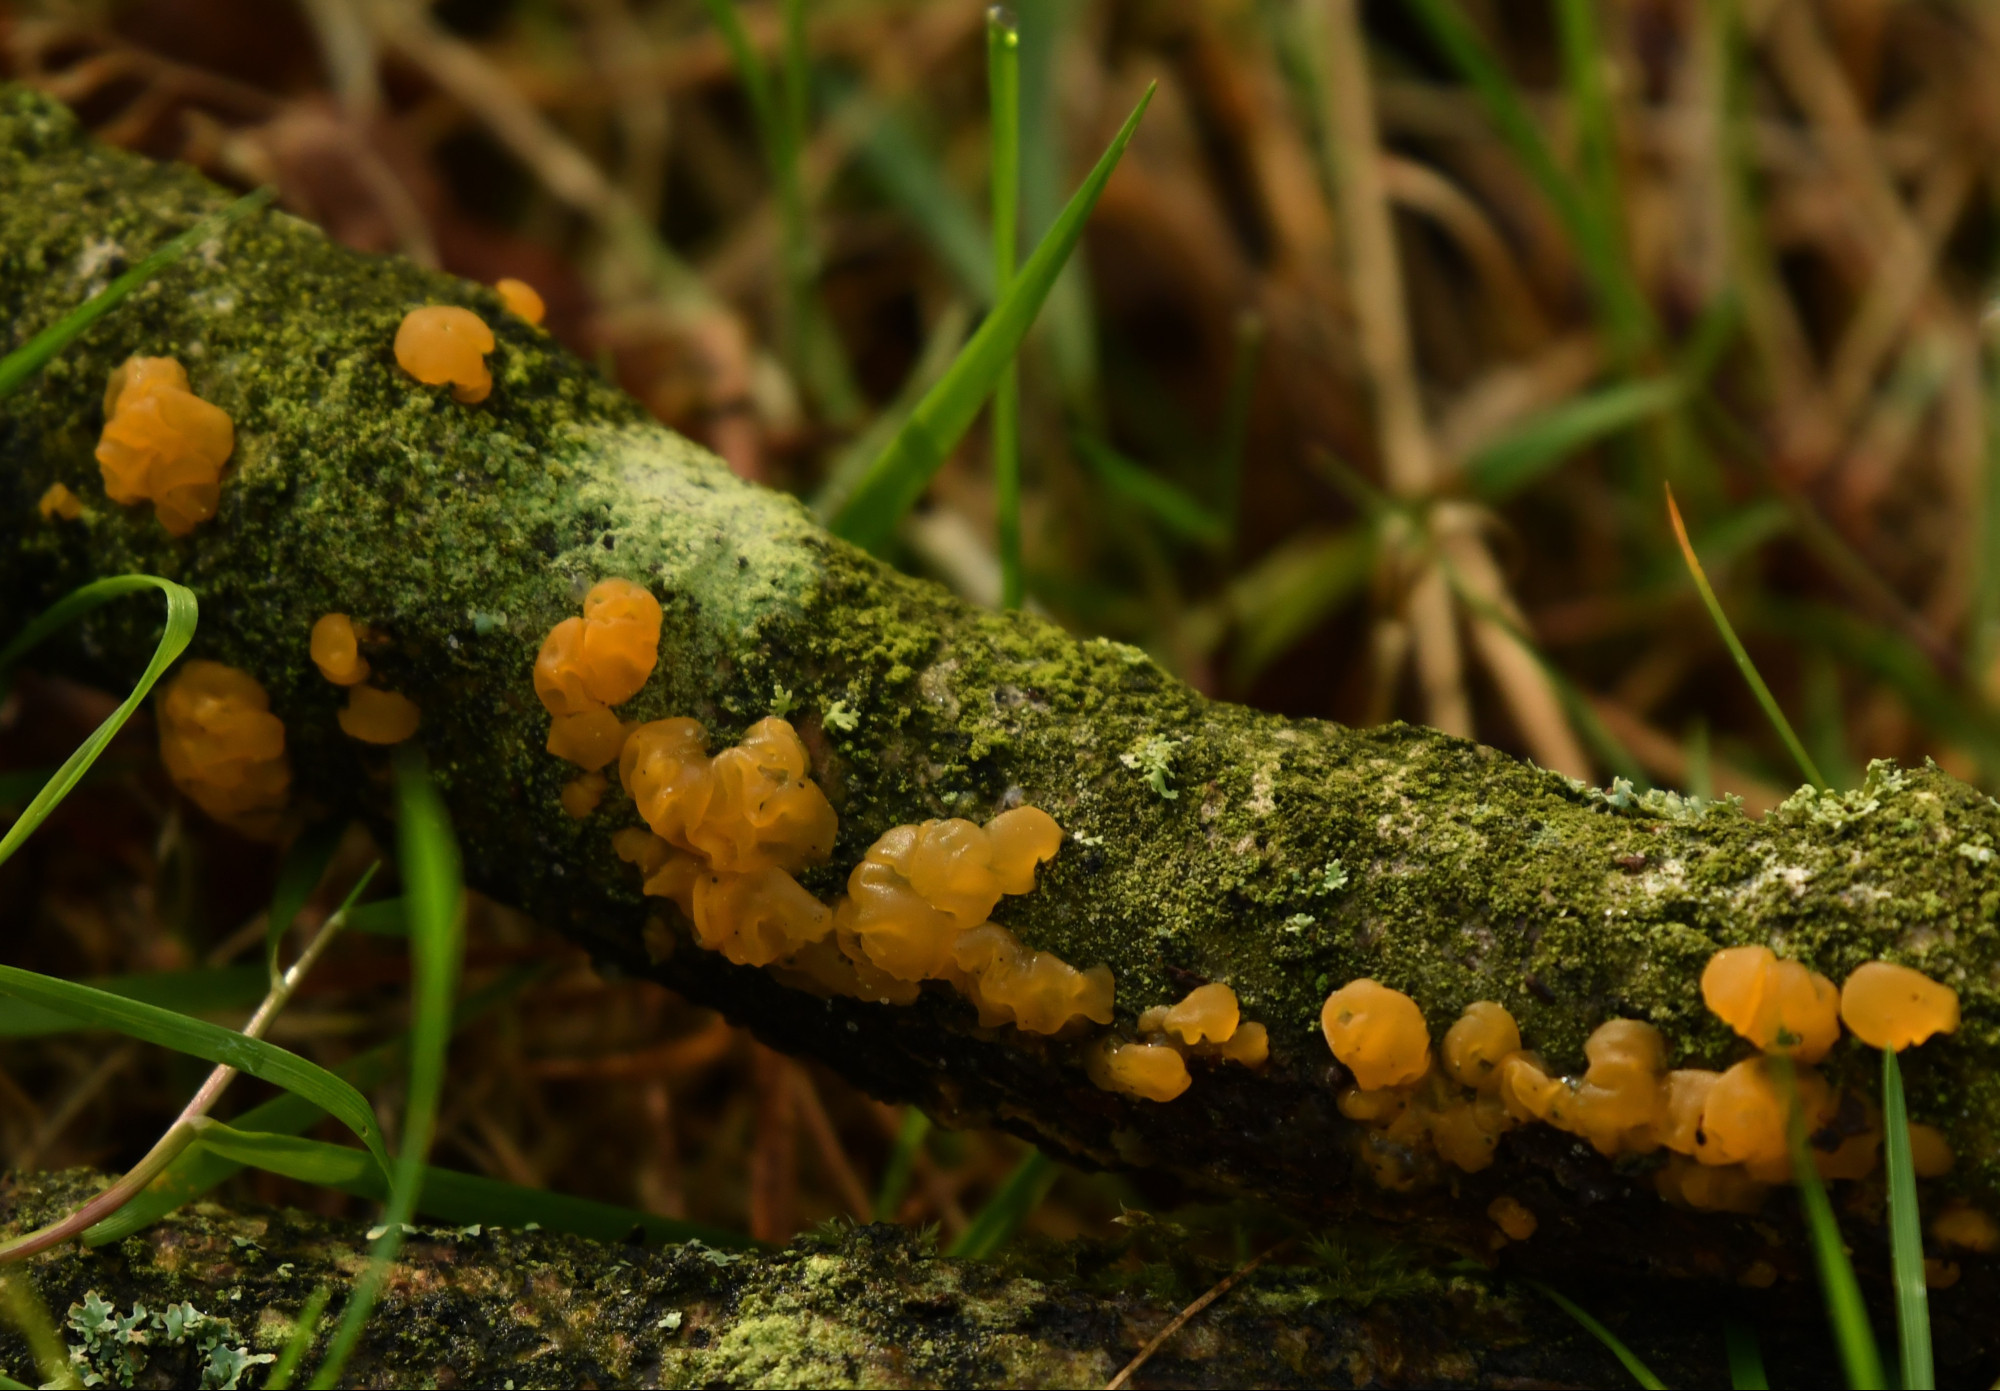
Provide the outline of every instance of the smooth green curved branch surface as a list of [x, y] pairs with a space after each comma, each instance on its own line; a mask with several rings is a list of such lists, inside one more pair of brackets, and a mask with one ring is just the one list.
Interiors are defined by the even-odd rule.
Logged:
[[[1545, 1127], [1514, 1133], [1492, 1170], [1396, 1198], [1355, 1176], [1356, 1133], [1333, 1107], [1341, 1080], [1318, 1030], [1328, 987], [1365, 974], [1412, 993], [1438, 1033], [1473, 999], [1501, 1000], [1553, 1066], [1578, 1069], [1587, 1033], [1613, 1014], [1653, 1019], [1683, 1065], [1722, 1065], [1739, 1052], [1697, 998], [1699, 968], [1718, 945], [1767, 941], [1836, 978], [1878, 955], [1911, 963], [1960, 990], [1965, 1027], [1908, 1058], [1912, 1116], [1946, 1126], [1961, 1162], [1945, 1186], [1999, 1211], [2000, 804], [1936, 770], [1877, 769], [1846, 797], [1803, 792], [1764, 820], [1660, 796], [1602, 795], [1473, 744], [1407, 726], [1358, 731], [1205, 701], [1130, 646], [1075, 639], [1036, 617], [978, 611], [825, 535], [794, 500], [735, 481], [717, 460], [656, 424], [478, 286], [337, 247], [304, 223], [270, 212], [167, 270], [0, 408], [0, 613], [24, 614], [92, 576], [139, 570], [180, 579], [201, 596], [197, 653], [252, 670], [286, 723], [301, 801], [382, 813], [387, 755], [342, 737], [333, 714], [342, 697], [308, 662], [307, 632], [321, 613], [342, 610], [388, 635], [376, 679], [423, 706], [422, 740], [465, 845], [467, 880], [630, 969], [652, 975], [888, 1098], [915, 1101], [948, 1124], [1001, 1124], [1082, 1162], [1152, 1167], [1324, 1216], [1364, 1207], [1411, 1217], [1425, 1233], [1484, 1250], [1487, 1204], [1504, 1191], [1541, 1217], [1522, 1263], [1734, 1275], [1761, 1258], [1803, 1277], [1803, 1244], [1771, 1248], [1763, 1233], [1792, 1219], [1782, 1200], [1763, 1223], [1682, 1215], [1656, 1200], [1643, 1172], [1619, 1172]], [[788, 710], [842, 819], [833, 863], [802, 877], [829, 900], [867, 844], [891, 825], [949, 814], [985, 818], [1017, 797], [1051, 810], [1072, 836], [1034, 894], [1004, 901], [1000, 918], [1032, 946], [1116, 973], [1119, 1027], [1206, 979], [1226, 980], [1272, 1035], [1271, 1068], [1201, 1070], [1190, 1093], [1166, 1106], [1108, 1095], [1085, 1080], [1080, 1044], [977, 1028], [970, 1006], [941, 989], [906, 1009], [807, 998], [692, 945], [650, 960], [644, 925], [663, 912], [608, 844], [636, 816], [622, 797], [578, 823], [556, 801], [572, 769], [550, 756], [529, 672], [541, 638], [600, 577], [644, 577], [666, 608], [662, 662], [629, 716], [695, 715], [727, 742], [762, 715]], [[196, 176], [92, 145], [60, 107], [14, 89], [0, 95], [0, 318], [23, 337], [82, 298], [128, 247], [148, 247], [226, 199]], [[105, 375], [131, 352], [172, 353], [235, 423], [238, 438], [215, 521], [176, 542], [145, 511], [108, 504], [92, 460]], [[498, 335], [493, 396], [471, 409], [399, 372], [390, 345], [403, 313], [422, 302], [463, 303]], [[94, 615], [62, 662], [119, 681], [142, 667], [153, 631], [134, 605]], [[78, 523], [43, 523], [34, 502], [58, 479], [87, 501]], [[1871, 1086], [1874, 1056], [1845, 1043], [1830, 1070]]]

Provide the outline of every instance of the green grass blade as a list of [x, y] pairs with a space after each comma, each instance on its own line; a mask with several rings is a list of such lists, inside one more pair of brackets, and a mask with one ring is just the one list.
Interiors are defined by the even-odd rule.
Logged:
[[1240, 517], [1243, 467], [1254, 394], [1266, 333], [1262, 316], [1246, 310], [1237, 318], [1231, 373], [1223, 411], [1217, 451], [1216, 501], [1229, 539], [1234, 540]]
[[330, 865], [345, 830], [345, 822], [337, 819], [319, 822], [300, 834], [289, 849], [281, 866], [270, 909], [267, 927], [265, 959], [270, 978], [275, 982], [280, 976], [278, 959], [283, 940]]
[[305, 1354], [313, 1342], [331, 1297], [331, 1288], [322, 1284], [316, 1288], [296, 1318], [293, 1332], [264, 1383], [265, 1391], [287, 1391]]
[[1342, 533], [1305, 535], [1284, 543], [1233, 579], [1223, 602], [1236, 633], [1231, 670], [1234, 681], [1246, 684], [1334, 613], [1366, 584], [1376, 560], [1376, 536], [1373, 527], [1356, 527]]
[[72, 790], [142, 702], [165, 669], [184, 651], [195, 630], [199, 610], [193, 591], [171, 581], [151, 576], [127, 575], [99, 581], [83, 587], [58, 602], [0, 650], [0, 673], [41, 641], [73, 619], [118, 596], [148, 587], [160, 589], [167, 599], [166, 624], [157, 648], [131, 693], [66, 760], [0, 838], [0, 863], [4, 863]]
[[1770, 1385], [1756, 1334], [1749, 1324], [1739, 1319], [1729, 1318], [1724, 1321], [1725, 1351], [1730, 1374], [1732, 1391], [1767, 1391]]
[[1906, 1100], [1896, 1051], [1884, 1049], [1882, 1067], [1882, 1103], [1892, 1265], [1898, 1324], [1901, 1385], [1909, 1391], [1931, 1391], [1935, 1384], [1919, 1204], [1910, 1143]]
[[[101, 978], [83, 983], [108, 994], [161, 1007], [185, 1015], [204, 1015], [253, 1005], [262, 999], [270, 984], [267, 975], [256, 965], [196, 969]], [[82, 1024], [72, 1015], [16, 998], [0, 998], [0, 1038], [20, 1038], [74, 1032], [93, 1026]]]
[[447, 811], [418, 753], [408, 748], [397, 757], [398, 859], [410, 927], [412, 982], [409, 1080], [401, 1147], [384, 1215], [384, 1229], [350, 1298], [312, 1385], [333, 1387], [360, 1337], [401, 1243], [401, 1228], [417, 1211], [443, 1089], [454, 999], [463, 955], [463, 892], [459, 854]]
[[[1017, 0], [1014, 6], [1021, 43], [1022, 137], [1022, 206], [1026, 237], [1038, 241], [1056, 224], [1062, 209], [1071, 166], [1065, 96], [1059, 89], [1059, 51], [1087, 9], [1071, 0]], [[1091, 421], [1101, 418], [1099, 337], [1087, 264], [1075, 258], [1063, 267], [1049, 294], [1041, 332], [1066, 410], [1072, 419]]]
[[1151, 85], [1063, 212], [1027, 260], [1009, 292], [1000, 299], [943, 378], [924, 398], [884, 453], [875, 462], [830, 526], [836, 534], [867, 548], [881, 548], [967, 430], [1004, 369], [1011, 362], [1058, 274], [1077, 244], [1088, 217], [1152, 98]]
[[1077, 451], [1101, 482], [1114, 494], [1149, 514], [1176, 535], [1209, 546], [1219, 545], [1228, 537], [1228, 523], [1207, 504], [1158, 474], [1129, 459], [1099, 438], [1079, 432], [1073, 439]]
[[[464, 1226], [475, 1223], [520, 1229], [534, 1223], [546, 1229], [608, 1242], [623, 1242], [637, 1234], [650, 1243], [700, 1240], [710, 1245], [746, 1248], [756, 1244], [743, 1234], [432, 1166], [422, 1166], [420, 1195], [411, 1212], [385, 1215], [385, 1222], [399, 1224], [418, 1214]], [[206, 1120], [199, 1126], [196, 1147], [232, 1163], [366, 1198], [389, 1199], [391, 1190], [361, 1150], [302, 1137], [251, 1131]]]
[[907, 1106], [885, 1167], [873, 1208], [873, 1219], [878, 1222], [892, 1222], [911, 1184], [915, 1160], [933, 1124], [927, 1114], [915, 1106]]
[[994, 299], [992, 247], [971, 205], [949, 181], [939, 160], [918, 138], [905, 118], [894, 110], [875, 107], [865, 94], [840, 97], [841, 106], [864, 131], [855, 147], [860, 164], [888, 200], [906, 215], [965, 293], [984, 306]]
[[1666, 491], [1667, 506], [1674, 533], [1697, 589], [1734, 661], [1750, 686], [1764, 713], [1811, 784], [1817, 789], [1826, 790], [1827, 784], [1744, 648], [1713, 590], [1691, 544], [1670, 487]]
[[[239, 1171], [240, 1165], [197, 1146], [183, 1153], [145, 1189], [115, 1213], [84, 1231], [83, 1243], [91, 1247], [119, 1241], [199, 1197]], [[298, 1135], [325, 1118], [326, 1112], [301, 1097], [285, 1092], [237, 1116], [232, 1124], [239, 1130]], [[409, 1041], [407, 1033], [345, 1061], [336, 1073], [363, 1091], [379, 1086], [404, 1062]], [[546, 967], [530, 966], [512, 972], [460, 1002], [453, 1025], [460, 1029], [498, 1006], [545, 972]]]
[[275, 190], [265, 186], [243, 196], [162, 245], [63, 318], [34, 335], [29, 341], [0, 359], [0, 399], [12, 393], [89, 326], [115, 307], [169, 264], [272, 199]]
[[1774, 1057], [1771, 1062], [1788, 1097], [1788, 1136], [1792, 1167], [1805, 1224], [1814, 1255], [1831, 1328], [1850, 1386], [1860, 1391], [1874, 1391], [1887, 1385], [1869, 1316], [1824, 1185], [1809, 1152], [1803, 1118], [1797, 1104], [1789, 1066], [1783, 1057]]
[[1640, 1386], [1650, 1391], [1664, 1391], [1664, 1383], [1608, 1328], [1578, 1305], [1553, 1288], [1537, 1280], [1527, 1279], [1524, 1283], [1547, 1298], [1571, 1317], [1613, 1354]]
[[302, 1096], [335, 1117], [361, 1138], [386, 1173], [390, 1161], [369, 1104], [355, 1088], [324, 1068], [275, 1045], [151, 1004], [11, 966], [0, 965], [0, 993], [63, 1013], [91, 1027], [109, 1028], [126, 1036], [234, 1068]]
[[1467, 462], [1463, 470], [1472, 493], [1494, 503], [1512, 497], [1585, 447], [1672, 409], [1683, 399], [1683, 386], [1675, 378], [1616, 383], [1570, 399], [1526, 418], [1501, 437], [1480, 448]]
[[1982, 336], [1985, 436], [1979, 481], [1979, 534], [1974, 549], [1976, 573], [1974, 594], [1967, 635], [1967, 668], [1974, 672], [1986, 672], [2000, 643], [2000, 355], [1987, 336]]
[[0, 1274], [0, 1310], [28, 1344], [45, 1387], [76, 1387], [81, 1385], [69, 1361], [67, 1350], [43, 1301], [24, 1275], [17, 1273]]
[[404, 898], [396, 897], [358, 905], [349, 911], [346, 930], [378, 936], [403, 937], [408, 936], [408, 920]]
[[998, 1252], [1018, 1231], [1040, 1204], [1058, 1175], [1056, 1163], [1036, 1149], [1023, 1159], [950, 1247], [947, 1255], [958, 1258], [984, 1259]]
[[[1016, 270], [1020, 183], [1020, 71], [1019, 34], [1009, 11], [997, 4], [986, 12], [990, 119], [990, 157], [991, 239], [996, 299], [1011, 290]], [[1024, 595], [1020, 517], [1019, 364], [1010, 357], [995, 383], [991, 412], [992, 445], [1003, 609], [1020, 608]]]

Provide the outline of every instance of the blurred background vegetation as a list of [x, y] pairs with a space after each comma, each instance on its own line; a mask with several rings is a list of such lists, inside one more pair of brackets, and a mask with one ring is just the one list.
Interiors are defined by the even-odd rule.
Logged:
[[[1990, 788], [2000, 782], [2000, 586], [1983, 317], [2000, 227], [2000, 8], [1968, 0], [1024, 0], [1020, 5], [1022, 247], [1030, 248], [1150, 81], [1160, 89], [1021, 359], [1026, 602], [1073, 630], [1138, 643], [1206, 693], [1356, 726], [1410, 718], [1484, 740], [1575, 776], [1776, 804], [1799, 780], [1701, 609], [1665, 519], [1670, 483], [1725, 605], [1829, 782], [1853, 786], [1870, 758], [1924, 759]], [[976, 324], [991, 295], [985, 9], [970, 0], [109, 0], [0, 6], [0, 70], [69, 102], [104, 140], [278, 196], [341, 241], [482, 280], [525, 278], [548, 299], [550, 332], [742, 474], [832, 510]], [[820, 1219], [878, 1212], [959, 1234], [998, 1190], [1034, 1230], [1065, 1236], [1183, 1196], [1136, 1181], [1027, 1168], [1013, 1139], [935, 1131], [644, 983], [613, 979], [517, 914], [476, 901], [466, 959], [473, 987], [505, 980], [504, 1000], [460, 1035], [435, 1158], [447, 1165], [781, 1239]], [[174, 800], [142, 720], [0, 878], [10, 961], [74, 978], [254, 963], [277, 861]], [[127, 1166], [199, 1081], [199, 1064], [90, 1036], [0, 1038], [0, 1164]], [[958, 449], [886, 553], [980, 603], [1001, 601], [994, 476], [983, 429]], [[402, 944], [349, 934], [271, 1037], [334, 1064], [401, 1026], [409, 968]], [[54, 679], [24, 680], [0, 709], [0, 770], [47, 768], [100, 720], [115, 698]], [[238, 1191], [333, 1212], [365, 1209], [341, 1194], [248, 1174]], [[357, 834], [328, 883], [335, 895], [375, 856]]]

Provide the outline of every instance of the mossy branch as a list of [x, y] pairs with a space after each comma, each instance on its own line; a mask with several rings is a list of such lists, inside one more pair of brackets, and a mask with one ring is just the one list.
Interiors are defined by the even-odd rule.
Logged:
[[[948, 1124], [1001, 1124], [1084, 1163], [1153, 1167], [1320, 1216], [1365, 1207], [1418, 1218], [1425, 1232], [1483, 1250], [1489, 1202], [1510, 1193], [1542, 1217], [1523, 1258], [1731, 1274], [1768, 1255], [1762, 1226], [1668, 1210], [1645, 1182], [1539, 1127], [1513, 1133], [1492, 1170], [1391, 1198], [1356, 1173], [1354, 1130], [1332, 1105], [1341, 1080], [1318, 1030], [1328, 986], [1367, 974], [1415, 996], [1437, 1034], [1471, 1000], [1500, 1000], [1554, 1066], [1578, 1068], [1586, 1033], [1614, 1014], [1651, 1019], [1683, 1064], [1720, 1065], [1737, 1045], [1700, 1007], [1696, 976], [1717, 946], [1768, 941], [1835, 978], [1876, 956], [1911, 963], [1960, 991], [1965, 1027], [1908, 1059], [1913, 1116], [1945, 1125], [1961, 1160], [1948, 1185], [1999, 1208], [2000, 804], [1935, 769], [1873, 768], [1865, 788], [1842, 796], [1804, 791], [1766, 819], [1657, 794], [1600, 793], [1467, 742], [1403, 725], [1362, 732], [1205, 701], [1130, 646], [1076, 639], [1029, 615], [981, 612], [828, 538], [793, 500], [737, 481], [714, 458], [657, 425], [479, 286], [336, 247], [310, 226], [274, 212], [250, 220], [161, 275], [0, 408], [0, 612], [26, 614], [91, 577], [141, 570], [180, 579], [201, 596], [198, 652], [254, 672], [286, 725], [301, 801], [382, 814], [385, 756], [341, 736], [333, 714], [341, 698], [307, 660], [312, 622], [337, 609], [387, 635], [376, 678], [422, 705], [422, 741], [456, 818], [470, 881], [629, 970], [653, 976], [887, 1098], [914, 1101]], [[1207, 1068], [1175, 1103], [1134, 1102], [1090, 1085], [1078, 1044], [978, 1028], [970, 1006], [942, 989], [906, 1009], [808, 998], [681, 941], [664, 960], [646, 948], [646, 923], [661, 913], [608, 843], [635, 815], [621, 798], [578, 823], [557, 802], [571, 769], [542, 751], [547, 723], [529, 682], [538, 642], [598, 578], [644, 578], [666, 607], [661, 663], [631, 716], [695, 715], [728, 741], [775, 708], [790, 711], [842, 821], [833, 863], [803, 878], [829, 899], [868, 843], [890, 826], [941, 815], [988, 816], [1017, 797], [1050, 810], [1073, 836], [1033, 894], [1006, 902], [1003, 919], [1031, 946], [1115, 972], [1119, 1026], [1204, 980], [1225, 980], [1272, 1036], [1268, 1069]], [[21, 338], [58, 317], [117, 266], [226, 200], [196, 175], [95, 146], [61, 107], [13, 88], [0, 95], [0, 312]], [[184, 541], [105, 499], [92, 458], [106, 374], [131, 352], [175, 354], [237, 429], [219, 515]], [[433, 301], [478, 311], [499, 337], [492, 397], [470, 408], [398, 371], [390, 344], [406, 310]], [[142, 668], [153, 637], [135, 607], [94, 615], [65, 661], [116, 683]], [[61, 480], [89, 503], [79, 522], [41, 522], [35, 500]], [[1850, 1042], [1830, 1065], [1844, 1080], [1872, 1077], [1873, 1060]]]

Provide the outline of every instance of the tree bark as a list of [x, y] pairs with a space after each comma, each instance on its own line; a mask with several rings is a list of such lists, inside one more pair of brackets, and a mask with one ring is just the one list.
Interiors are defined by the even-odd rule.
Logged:
[[[875, 1225], [805, 1237], [781, 1251], [727, 1253], [698, 1245], [618, 1248], [540, 1232], [422, 1227], [410, 1235], [342, 1384], [361, 1386], [1102, 1386], [1179, 1311], [1226, 1273], [1168, 1229], [1138, 1232], [1128, 1243], [1046, 1245], [996, 1264], [940, 1258], [921, 1233]], [[1258, 1269], [1161, 1346], [1133, 1381], [1134, 1386], [1599, 1386], [1620, 1384], [1624, 1375], [1602, 1346], [1535, 1292], [1482, 1275], [1416, 1272], [1390, 1252]], [[279, 1353], [316, 1286], [336, 1293], [304, 1371], [315, 1367], [369, 1246], [360, 1227], [283, 1211], [203, 1205], [95, 1252], [70, 1247], [38, 1257], [28, 1273], [56, 1323], [91, 1290], [124, 1313], [137, 1301], [152, 1311], [183, 1302], [232, 1322], [232, 1338], [253, 1353]], [[1638, 1286], [1597, 1309], [1654, 1369], [1678, 1385], [1725, 1385], [1718, 1307], [1641, 1299]], [[103, 1186], [103, 1177], [79, 1171], [20, 1179], [1, 1196], [10, 1232], [59, 1213]], [[1765, 1355], [1809, 1384], [1832, 1384], [1838, 1374], [1816, 1329], [1765, 1324]], [[174, 1349], [156, 1348], [139, 1385], [196, 1385], [200, 1365]], [[22, 1338], [0, 1323], [0, 1370], [35, 1386]]]
[[[449, 799], [472, 883], [619, 964], [715, 1006], [780, 1048], [822, 1059], [879, 1097], [917, 1103], [949, 1125], [1001, 1125], [1082, 1164], [1150, 1167], [1319, 1218], [1367, 1209], [1464, 1250], [1489, 1249], [1488, 1203], [1507, 1193], [1536, 1211], [1542, 1231], [1509, 1253], [1529, 1266], [1731, 1277], [1768, 1258], [1805, 1298], [1811, 1275], [1783, 1202], [1764, 1220], [1692, 1216], [1661, 1204], [1645, 1179], [1540, 1126], [1513, 1133], [1486, 1173], [1445, 1176], [1411, 1197], [1379, 1193], [1357, 1165], [1357, 1132], [1333, 1107], [1343, 1077], [1319, 1031], [1328, 988], [1365, 974], [1413, 995], [1437, 1036], [1471, 1000], [1500, 1000], [1553, 1066], [1580, 1069], [1583, 1038], [1609, 1016], [1648, 1018], [1667, 1033], [1676, 1065], [1725, 1065], [1740, 1047], [1702, 1007], [1696, 979], [1716, 947], [1766, 941], [1835, 978], [1876, 956], [1911, 963], [1960, 991], [1965, 1026], [1907, 1057], [1913, 1115], [1945, 1126], [1960, 1162], [1936, 1188], [2000, 1210], [2000, 1070], [1996, 1064], [2000, 804], [1937, 770], [1875, 766], [1858, 792], [1797, 796], [1760, 821], [1733, 805], [1592, 789], [1466, 741], [1403, 725], [1361, 731], [1204, 700], [1134, 647], [1071, 636], [1034, 616], [978, 611], [825, 535], [793, 499], [737, 481], [711, 456], [660, 426], [476, 285], [334, 246], [308, 224], [271, 212], [169, 269], [0, 406], [0, 596], [11, 625], [91, 577], [145, 570], [189, 583], [203, 604], [194, 650], [256, 674], [285, 723], [300, 803], [382, 816], [385, 756], [340, 734], [337, 691], [309, 663], [306, 636], [320, 614], [342, 610], [389, 636], [376, 678], [422, 705], [421, 741]], [[842, 822], [832, 863], [801, 878], [829, 901], [867, 845], [890, 826], [940, 816], [987, 817], [1015, 798], [1049, 809], [1071, 836], [1033, 894], [1004, 901], [1002, 917], [1030, 946], [1115, 973], [1118, 1029], [1204, 980], [1227, 981], [1272, 1038], [1268, 1068], [1200, 1067], [1191, 1091], [1166, 1105], [1111, 1095], [1085, 1079], [1081, 1043], [979, 1028], [969, 1005], [940, 986], [905, 1008], [810, 998], [679, 939], [665, 957], [645, 946], [647, 919], [671, 913], [610, 850], [611, 832], [637, 819], [617, 794], [581, 823], [557, 805], [572, 768], [549, 755], [530, 672], [541, 637], [607, 576], [644, 579], [666, 608], [661, 661], [631, 717], [696, 716], [724, 743], [774, 711], [798, 724]], [[0, 310], [19, 341], [226, 196], [195, 175], [94, 145], [60, 106], [11, 88], [0, 95]], [[184, 541], [105, 498], [92, 458], [107, 373], [133, 352], [175, 355], [237, 429], [219, 515]], [[390, 347], [403, 313], [428, 301], [470, 306], [497, 334], [492, 397], [470, 408], [398, 371]], [[117, 684], [151, 654], [158, 615], [127, 600], [93, 618], [49, 661]], [[35, 501], [58, 480], [87, 501], [79, 522], [41, 522]], [[1849, 1041], [1828, 1064], [1834, 1078], [1871, 1090], [1875, 1056]]]

